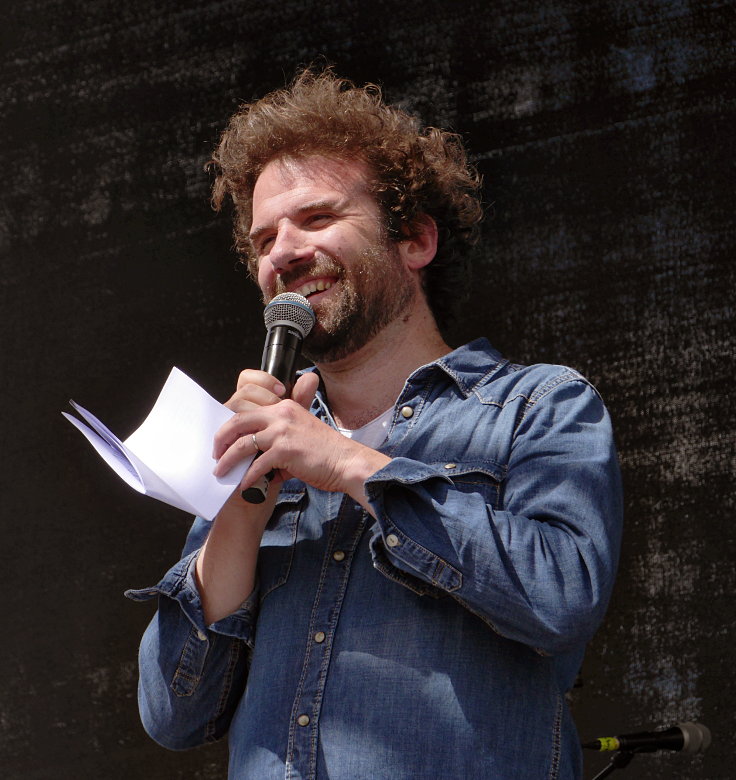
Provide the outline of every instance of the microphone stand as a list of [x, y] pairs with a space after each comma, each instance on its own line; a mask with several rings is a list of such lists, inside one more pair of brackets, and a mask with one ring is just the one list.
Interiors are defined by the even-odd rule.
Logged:
[[618, 768], [626, 768], [633, 759], [636, 754], [636, 751], [619, 751], [614, 753], [608, 766], [607, 766], [591, 780], [601, 780], [609, 775]]
[[612, 757], [609, 766], [595, 776], [592, 780], [601, 780], [609, 775], [617, 768], [626, 768], [637, 753], [654, 752], [661, 749], [682, 750], [689, 753], [697, 753], [702, 752], [709, 747], [711, 740], [710, 730], [705, 726], [687, 722], [654, 734], [645, 733], [624, 735], [619, 738], [607, 739], [599, 739], [593, 742], [582, 743], [583, 748], [603, 750], [610, 750], [614, 742], [616, 751]]

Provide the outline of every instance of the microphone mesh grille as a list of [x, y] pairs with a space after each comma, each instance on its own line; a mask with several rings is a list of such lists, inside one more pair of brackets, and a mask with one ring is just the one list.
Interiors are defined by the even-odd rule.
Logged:
[[264, 320], [267, 330], [278, 324], [285, 324], [293, 327], [301, 332], [302, 337], [306, 337], [313, 327], [315, 320], [315, 315], [309, 303], [305, 297], [296, 293], [288, 292], [275, 296], [266, 306], [264, 312]]

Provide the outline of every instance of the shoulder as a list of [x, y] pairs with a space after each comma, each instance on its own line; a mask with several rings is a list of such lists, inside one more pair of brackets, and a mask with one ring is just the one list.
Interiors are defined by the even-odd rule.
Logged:
[[[460, 349], [465, 356], [471, 355], [476, 367], [472, 384], [466, 388], [482, 402], [503, 405], [515, 399], [523, 399], [529, 404], [536, 404], [559, 389], [575, 394], [590, 394], [599, 397], [597, 391], [590, 381], [574, 368], [562, 364], [539, 363], [527, 365], [512, 362], [504, 358], [484, 339], [480, 339]], [[483, 363], [486, 370], [477, 370]]]
[[509, 363], [478, 390], [482, 393], [509, 395], [523, 395], [531, 403], [535, 403], [562, 387], [580, 392], [591, 392], [597, 395], [597, 391], [588, 379], [575, 369], [565, 365], [542, 363], [527, 365]]

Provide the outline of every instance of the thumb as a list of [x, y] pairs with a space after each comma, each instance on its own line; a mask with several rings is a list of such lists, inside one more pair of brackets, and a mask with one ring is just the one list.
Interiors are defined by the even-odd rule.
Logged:
[[316, 372], [307, 372], [298, 378], [292, 389], [291, 398], [304, 408], [309, 409], [319, 384], [319, 377]]

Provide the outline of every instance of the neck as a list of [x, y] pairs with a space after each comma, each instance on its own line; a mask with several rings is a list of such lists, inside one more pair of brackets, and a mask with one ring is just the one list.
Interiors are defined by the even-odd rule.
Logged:
[[429, 310], [423, 302], [409, 314], [391, 323], [360, 350], [339, 361], [317, 364], [326, 390], [332, 415], [340, 427], [356, 429], [372, 420], [394, 404], [409, 375], [419, 367], [433, 361], [451, 350], [444, 341]]

